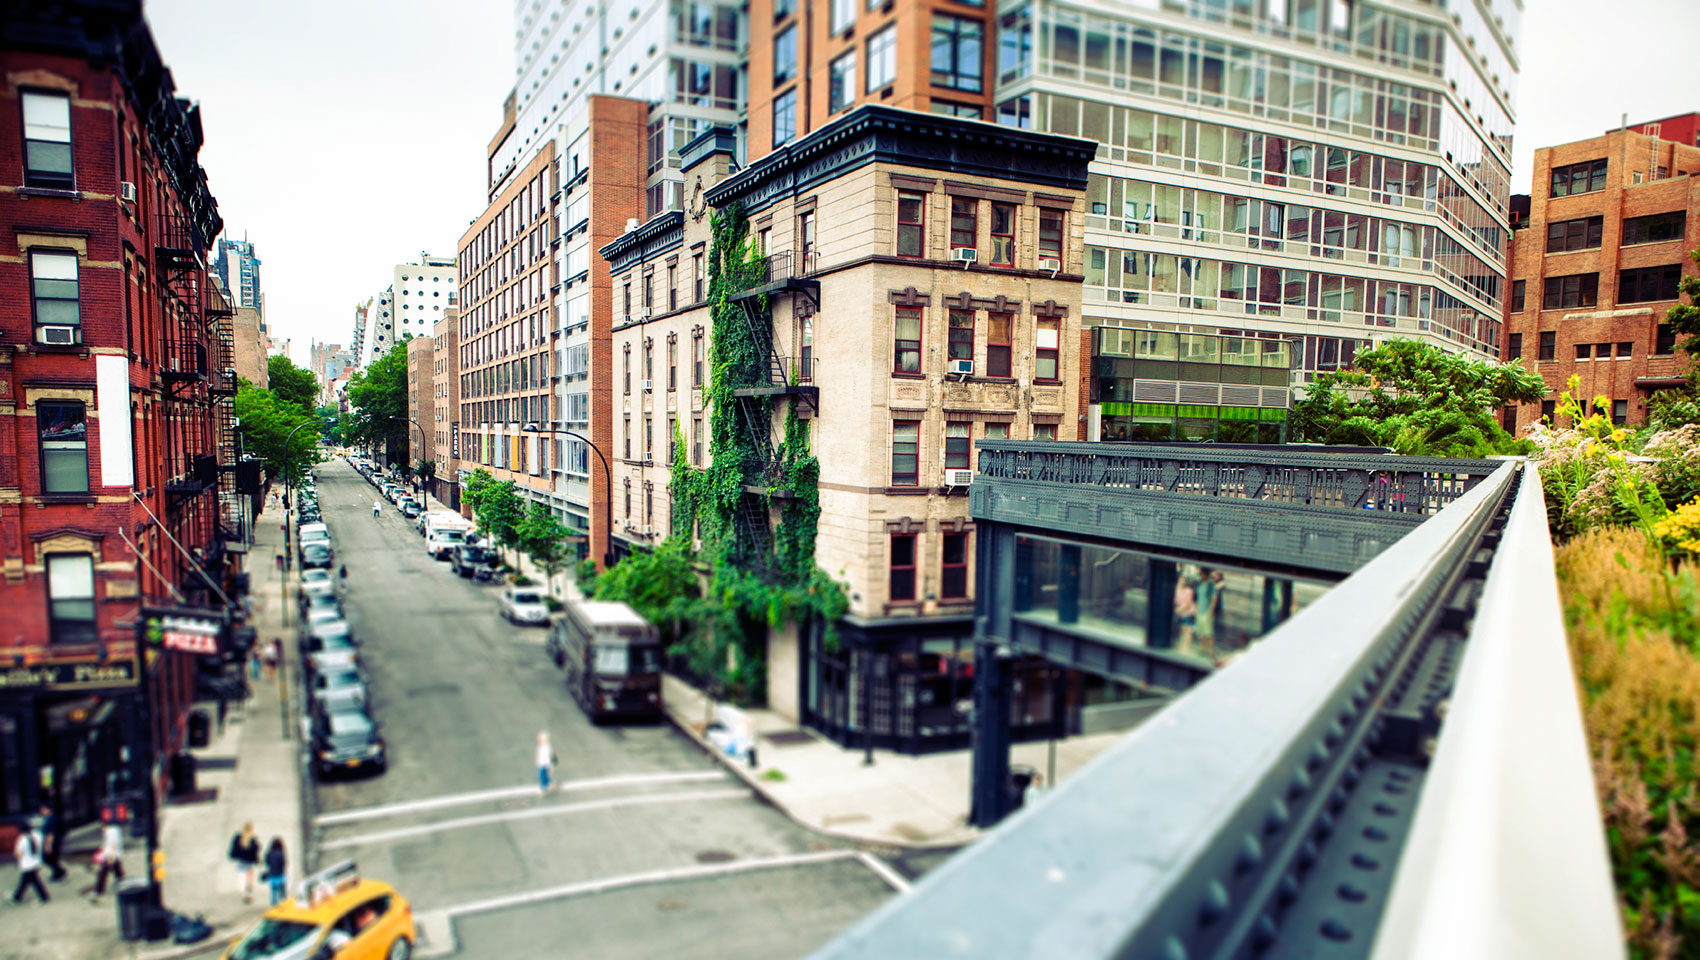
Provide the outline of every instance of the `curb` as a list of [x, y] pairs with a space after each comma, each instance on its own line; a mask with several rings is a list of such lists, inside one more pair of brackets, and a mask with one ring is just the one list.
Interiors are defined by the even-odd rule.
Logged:
[[169, 948], [160, 948], [156, 951], [141, 951], [135, 955], [138, 960], [180, 960], [212, 954], [216, 951], [222, 951], [242, 931], [240, 925], [222, 928], [215, 928], [212, 934], [205, 940], [199, 943], [190, 945], [174, 945]]
[[967, 841], [945, 840], [920, 842], [870, 837], [818, 825], [805, 819], [770, 791], [763, 780], [748, 771], [748, 767], [727, 756], [718, 750], [670, 709], [665, 706], [663, 710], [669, 722], [747, 786], [764, 802], [778, 810], [795, 824], [823, 837], [855, 844], [860, 848], [877, 847], [896, 848], [909, 851], [928, 852], [958, 850], [979, 839], [980, 833]]

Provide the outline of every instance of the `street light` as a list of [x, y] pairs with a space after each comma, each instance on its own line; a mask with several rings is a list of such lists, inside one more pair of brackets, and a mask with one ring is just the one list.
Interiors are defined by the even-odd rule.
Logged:
[[597, 446], [587, 438], [573, 431], [544, 428], [534, 422], [522, 424], [521, 431], [535, 433], [561, 434], [577, 439], [596, 453], [604, 468], [606, 493], [605, 500], [605, 529], [603, 563], [604, 571], [612, 565], [612, 498], [613, 490], [609, 462]]
[[[419, 430], [421, 441], [421, 463], [423, 463], [426, 443], [426, 437], [425, 432], [420, 424], [414, 418], [391, 415], [388, 419], [397, 420], [405, 420]], [[419, 476], [414, 476], [414, 485], [416, 492], [420, 492]]]

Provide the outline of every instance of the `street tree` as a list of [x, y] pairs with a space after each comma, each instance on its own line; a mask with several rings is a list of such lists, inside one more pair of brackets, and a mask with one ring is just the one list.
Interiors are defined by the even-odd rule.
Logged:
[[[298, 483], [317, 459], [318, 434], [309, 427], [296, 432], [296, 428], [311, 421], [308, 411], [290, 403], [279, 402], [272, 392], [245, 385], [240, 387], [234, 401], [234, 412], [240, 423], [239, 431], [247, 454], [263, 458], [268, 477]], [[295, 436], [286, 451], [285, 442], [293, 431]]]
[[403, 439], [404, 431], [409, 431], [407, 393], [407, 368], [405, 347], [399, 343], [365, 369], [355, 374], [345, 392], [353, 409], [354, 440], [370, 444], [384, 444], [387, 456]]
[[1412, 340], [1394, 340], [1354, 356], [1352, 370], [1319, 373], [1294, 406], [1293, 425], [1297, 439], [1312, 442], [1382, 446], [1404, 455], [1470, 457], [1510, 451], [1515, 443], [1496, 421], [1495, 413], [1507, 404], [1536, 402], [1547, 396], [1543, 380], [1517, 362], [1496, 364], [1448, 353], [1434, 346]]
[[519, 544], [519, 527], [524, 518], [522, 501], [518, 495], [516, 485], [512, 480], [488, 483], [481, 491], [476, 502], [475, 511], [480, 527], [498, 547], [512, 549]]
[[280, 403], [286, 403], [299, 407], [304, 416], [314, 410], [318, 384], [312, 372], [296, 365], [286, 355], [278, 354], [268, 358], [268, 388]]
[[565, 539], [572, 533], [544, 503], [533, 501], [518, 530], [518, 540], [522, 550], [546, 573], [549, 592], [553, 595], [555, 578], [566, 566], [574, 551]]

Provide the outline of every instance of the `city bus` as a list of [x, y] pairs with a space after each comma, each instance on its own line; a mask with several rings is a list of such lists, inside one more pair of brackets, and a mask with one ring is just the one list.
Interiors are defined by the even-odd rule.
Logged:
[[625, 603], [570, 600], [552, 624], [545, 648], [557, 666], [566, 671], [566, 686], [593, 723], [617, 717], [633, 719], [661, 719], [662, 713], [661, 661], [662, 653], [658, 631]]

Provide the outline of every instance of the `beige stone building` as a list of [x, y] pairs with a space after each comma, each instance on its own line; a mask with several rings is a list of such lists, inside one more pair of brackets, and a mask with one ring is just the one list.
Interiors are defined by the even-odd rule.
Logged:
[[[927, 749], [966, 734], [965, 718], [942, 716], [923, 724], [913, 674], [925, 656], [972, 656], [974, 533], [967, 509], [976, 442], [985, 439], [1079, 439], [1083, 197], [1091, 143], [869, 105], [732, 174], [732, 138], [711, 130], [684, 149], [687, 210], [661, 215], [603, 248], [614, 282], [616, 532], [627, 527], [626, 548], [658, 542], [670, 530], [668, 442], [676, 423], [694, 466], [711, 458], [709, 418], [738, 412], [703, 409], [698, 370], [712, 354], [705, 277], [712, 210], [740, 203], [764, 266], [762, 282], [732, 295], [771, 339], [769, 385], [739, 391], [748, 396], [794, 397], [820, 465], [817, 565], [848, 588], [850, 607], [832, 651], [814, 631], [783, 631], [768, 639], [768, 696], [773, 708], [839, 737], [846, 737], [858, 704], [855, 678], [870, 665], [896, 678], [872, 714], [875, 741], [899, 749]], [[775, 403], [767, 443], [775, 448], [783, 437], [784, 404]]]

